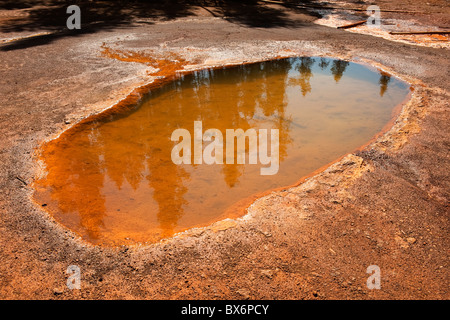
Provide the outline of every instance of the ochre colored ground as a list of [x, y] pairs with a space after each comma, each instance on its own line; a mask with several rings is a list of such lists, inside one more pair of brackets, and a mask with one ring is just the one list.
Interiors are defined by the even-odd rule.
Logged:
[[[121, 24], [92, 24], [82, 33], [72, 34], [41, 26], [45, 11], [21, 9], [1, 10], [0, 30], [3, 41], [0, 47], [1, 85], [0, 131], [1, 135], [0, 174], [0, 297], [4, 299], [139, 299], [435, 299], [448, 299], [449, 147], [449, 50], [417, 46], [315, 25], [316, 16], [305, 10], [293, 11], [273, 4], [258, 8], [260, 20], [253, 18], [255, 10], [240, 11], [233, 7], [210, 8], [184, 7], [175, 13], [158, 9], [158, 15], [149, 17], [136, 11], [132, 25], [121, 19]], [[32, 200], [32, 184], [42, 173], [35, 150], [45, 141], [52, 138], [87, 116], [98, 113], [124, 99], [137, 99], [129, 93], [155, 80], [155, 61], [162, 60], [169, 51], [186, 60], [185, 69], [273, 59], [282, 56], [327, 56], [368, 62], [411, 83], [415, 91], [389, 131], [359, 151], [340, 160], [298, 186], [279, 190], [255, 201], [243, 218], [226, 220], [207, 228], [195, 229], [155, 245], [111, 248], [90, 245], [59, 224]], [[381, 7], [421, 10], [429, 14], [413, 17], [426, 23], [445, 24], [445, 1], [430, 1], [430, 7], [422, 3], [380, 1]], [[110, 47], [115, 53], [138, 52], [153, 54], [154, 59], [146, 63], [110, 59], [101, 52]], [[66, 285], [68, 266], [74, 264], [81, 268], [82, 290], [69, 290]], [[366, 286], [368, 265], [378, 265], [381, 270], [381, 290], [369, 290]], [[124, 60], [141, 58], [119, 54]], [[163, 21], [157, 17], [167, 13], [168, 18]], [[401, 19], [413, 19], [402, 14]]]

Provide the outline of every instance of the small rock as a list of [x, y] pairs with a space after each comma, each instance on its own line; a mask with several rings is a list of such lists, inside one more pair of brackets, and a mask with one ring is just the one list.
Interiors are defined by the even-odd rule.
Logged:
[[273, 271], [269, 269], [264, 269], [266, 270], [261, 270], [261, 274], [262, 274], [270, 278], [274, 277], [273, 276]]
[[407, 242], [406, 242], [399, 236], [395, 236], [394, 240], [399, 244], [401, 248], [407, 249], [409, 247]]
[[239, 294], [246, 300], [248, 300], [250, 298], [250, 294], [249, 290], [245, 289], [240, 289], [235, 292]]
[[273, 235], [269, 232], [266, 231], [262, 232], [266, 237], [270, 237]]
[[383, 248], [384, 242], [382, 240], [378, 239], [375, 241], [377, 241], [376, 246], [381, 249]]
[[54, 295], [61, 295], [64, 291], [63, 289], [59, 288], [54, 288], [53, 291]]
[[416, 239], [412, 237], [409, 237], [406, 239], [408, 243], [413, 244], [416, 242]]

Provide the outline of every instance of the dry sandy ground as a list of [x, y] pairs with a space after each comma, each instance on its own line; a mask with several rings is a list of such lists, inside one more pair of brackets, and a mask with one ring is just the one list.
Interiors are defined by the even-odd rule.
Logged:
[[[0, 298], [5, 299], [371, 299], [449, 299], [448, 251], [450, 118], [448, 109], [450, 60], [448, 50], [400, 43], [314, 24], [315, 16], [304, 11], [287, 11], [276, 6], [268, 7], [285, 13], [286, 24], [256, 25], [235, 18], [212, 17], [209, 8], [193, 8], [192, 14], [165, 21], [140, 18], [133, 24], [94, 28], [78, 34], [67, 32], [46, 37], [47, 28], [9, 29], [10, 19], [2, 20], [0, 56], [0, 130], [1, 134], [0, 179]], [[191, 68], [261, 60], [294, 55], [330, 56], [369, 62], [410, 82], [415, 91], [390, 131], [361, 150], [344, 158], [296, 187], [278, 191], [256, 201], [242, 218], [220, 222], [209, 228], [196, 229], [154, 245], [113, 248], [95, 247], [81, 241], [77, 236], [54, 221], [46, 212], [31, 201], [32, 181], [40, 174], [34, 151], [44, 140], [52, 138], [87, 115], [97, 113], [124, 98], [136, 87], [151, 82], [154, 69], [142, 63], [121, 61], [107, 57], [100, 52], [106, 47], [156, 56], [174, 52], [188, 60]], [[68, 290], [66, 268], [73, 263], [81, 268], [82, 290]], [[368, 265], [378, 265], [381, 270], [381, 290], [369, 290], [366, 285]], [[397, 5], [405, 9], [416, 7], [405, 0]], [[45, 35], [13, 41], [9, 40], [40, 33]], [[9, 13], [1, 10], [3, 18]], [[431, 1], [443, 5], [445, 1]]]

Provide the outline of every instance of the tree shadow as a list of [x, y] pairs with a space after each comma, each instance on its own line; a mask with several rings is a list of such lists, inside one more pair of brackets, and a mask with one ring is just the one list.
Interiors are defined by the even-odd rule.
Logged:
[[312, 13], [308, 12], [304, 9], [293, 6], [290, 5], [290, 1], [285, 1], [283, 6], [275, 5], [267, 5], [257, 0], [248, 0], [244, 2], [236, 0], [231, 0], [227, 1], [218, 1], [218, 4], [214, 7], [218, 13], [230, 22], [240, 24], [249, 27], [269, 28], [280, 27], [297, 27], [302, 25], [305, 23], [300, 20], [291, 18], [289, 13], [303, 13], [313, 15]]
[[[0, 47], [0, 51], [6, 51], [47, 44], [62, 37], [76, 37], [84, 34], [93, 33], [103, 30], [132, 26], [138, 19], [149, 18], [157, 20], [172, 20], [181, 17], [192, 15], [191, 7], [183, 3], [178, 4], [171, 0], [161, 2], [155, 1], [135, 1], [131, 0], [113, 1], [75, 1], [69, 4], [77, 4], [81, 10], [81, 30], [69, 30], [65, 24], [70, 14], [66, 13], [68, 5], [66, 1], [52, 0], [42, 1], [26, 1], [20, 4], [13, 4], [9, 1], [0, 1], [0, 9], [17, 10], [21, 13], [17, 19], [13, 17], [0, 24], [0, 32], [4, 33], [31, 32], [40, 32], [35, 36], [25, 37], [4, 45]], [[145, 22], [152, 24], [151, 20]]]
[[[283, 1], [283, 5], [268, 4], [257, 0], [247, 0], [243, 1], [231, 0], [186, 0], [182, 1], [168, 0], [163, 1], [141, 0], [98, 1], [78, 0], [71, 1], [70, 5], [78, 5], [81, 10], [81, 30], [69, 30], [66, 26], [66, 22], [70, 14], [65, 12], [69, 5], [67, 1], [55, 0], [31, 0], [18, 2], [14, 1], [0, 0], [0, 10], [5, 10], [5, 18], [0, 20], [0, 33], [40, 32], [35, 36], [23, 37], [17, 40], [6, 43], [0, 47], [0, 51], [6, 51], [47, 44], [59, 38], [77, 36], [88, 33], [92, 33], [113, 28], [123, 28], [130, 27], [138, 23], [146, 23], [151, 24], [157, 21], [168, 21], [183, 17], [196, 16], [202, 8], [214, 16], [223, 18], [230, 22], [252, 27], [270, 28], [277, 27], [294, 27], [301, 26], [304, 22], [300, 19], [291, 18], [290, 13], [301, 13], [317, 17], [317, 15], [303, 8], [293, 7], [291, 1]], [[309, 0], [301, 3], [309, 3]]]

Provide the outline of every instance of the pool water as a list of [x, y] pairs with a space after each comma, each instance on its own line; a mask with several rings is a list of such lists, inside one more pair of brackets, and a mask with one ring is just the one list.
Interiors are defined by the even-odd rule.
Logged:
[[[110, 245], [155, 242], [192, 227], [205, 226], [231, 215], [230, 208], [268, 190], [294, 184], [302, 177], [361, 146], [372, 138], [392, 119], [394, 108], [404, 101], [410, 90], [408, 84], [377, 70], [356, 63], [325, 58], [300, 57], [276, 60], [224, 68], [208, 69], [177, 76], [171, 81], [150, 91], [139, 104], [125, 112], [110, 113], [106, 116], [75, 126], [41, 147], [41, 159], [48, 173], [35, 183], [35, 200], [45, 206], [55, 219], [92, 243]], [[225, 135], [226, 129], [279, 129], [279, 169], [274, 175], [261, 175], [262, 164], [226, 164], [175, 164], [170, 155], [176, 143], [170, 139], [173, 131], [180, 128], [187, 129], [193, 137], [194, 121], [202, 121], [203, 131], [214, 127]], [[209, 144], [203, 141], [203, 149]], [[242, 207], [238, 214], [245, 213]]]

